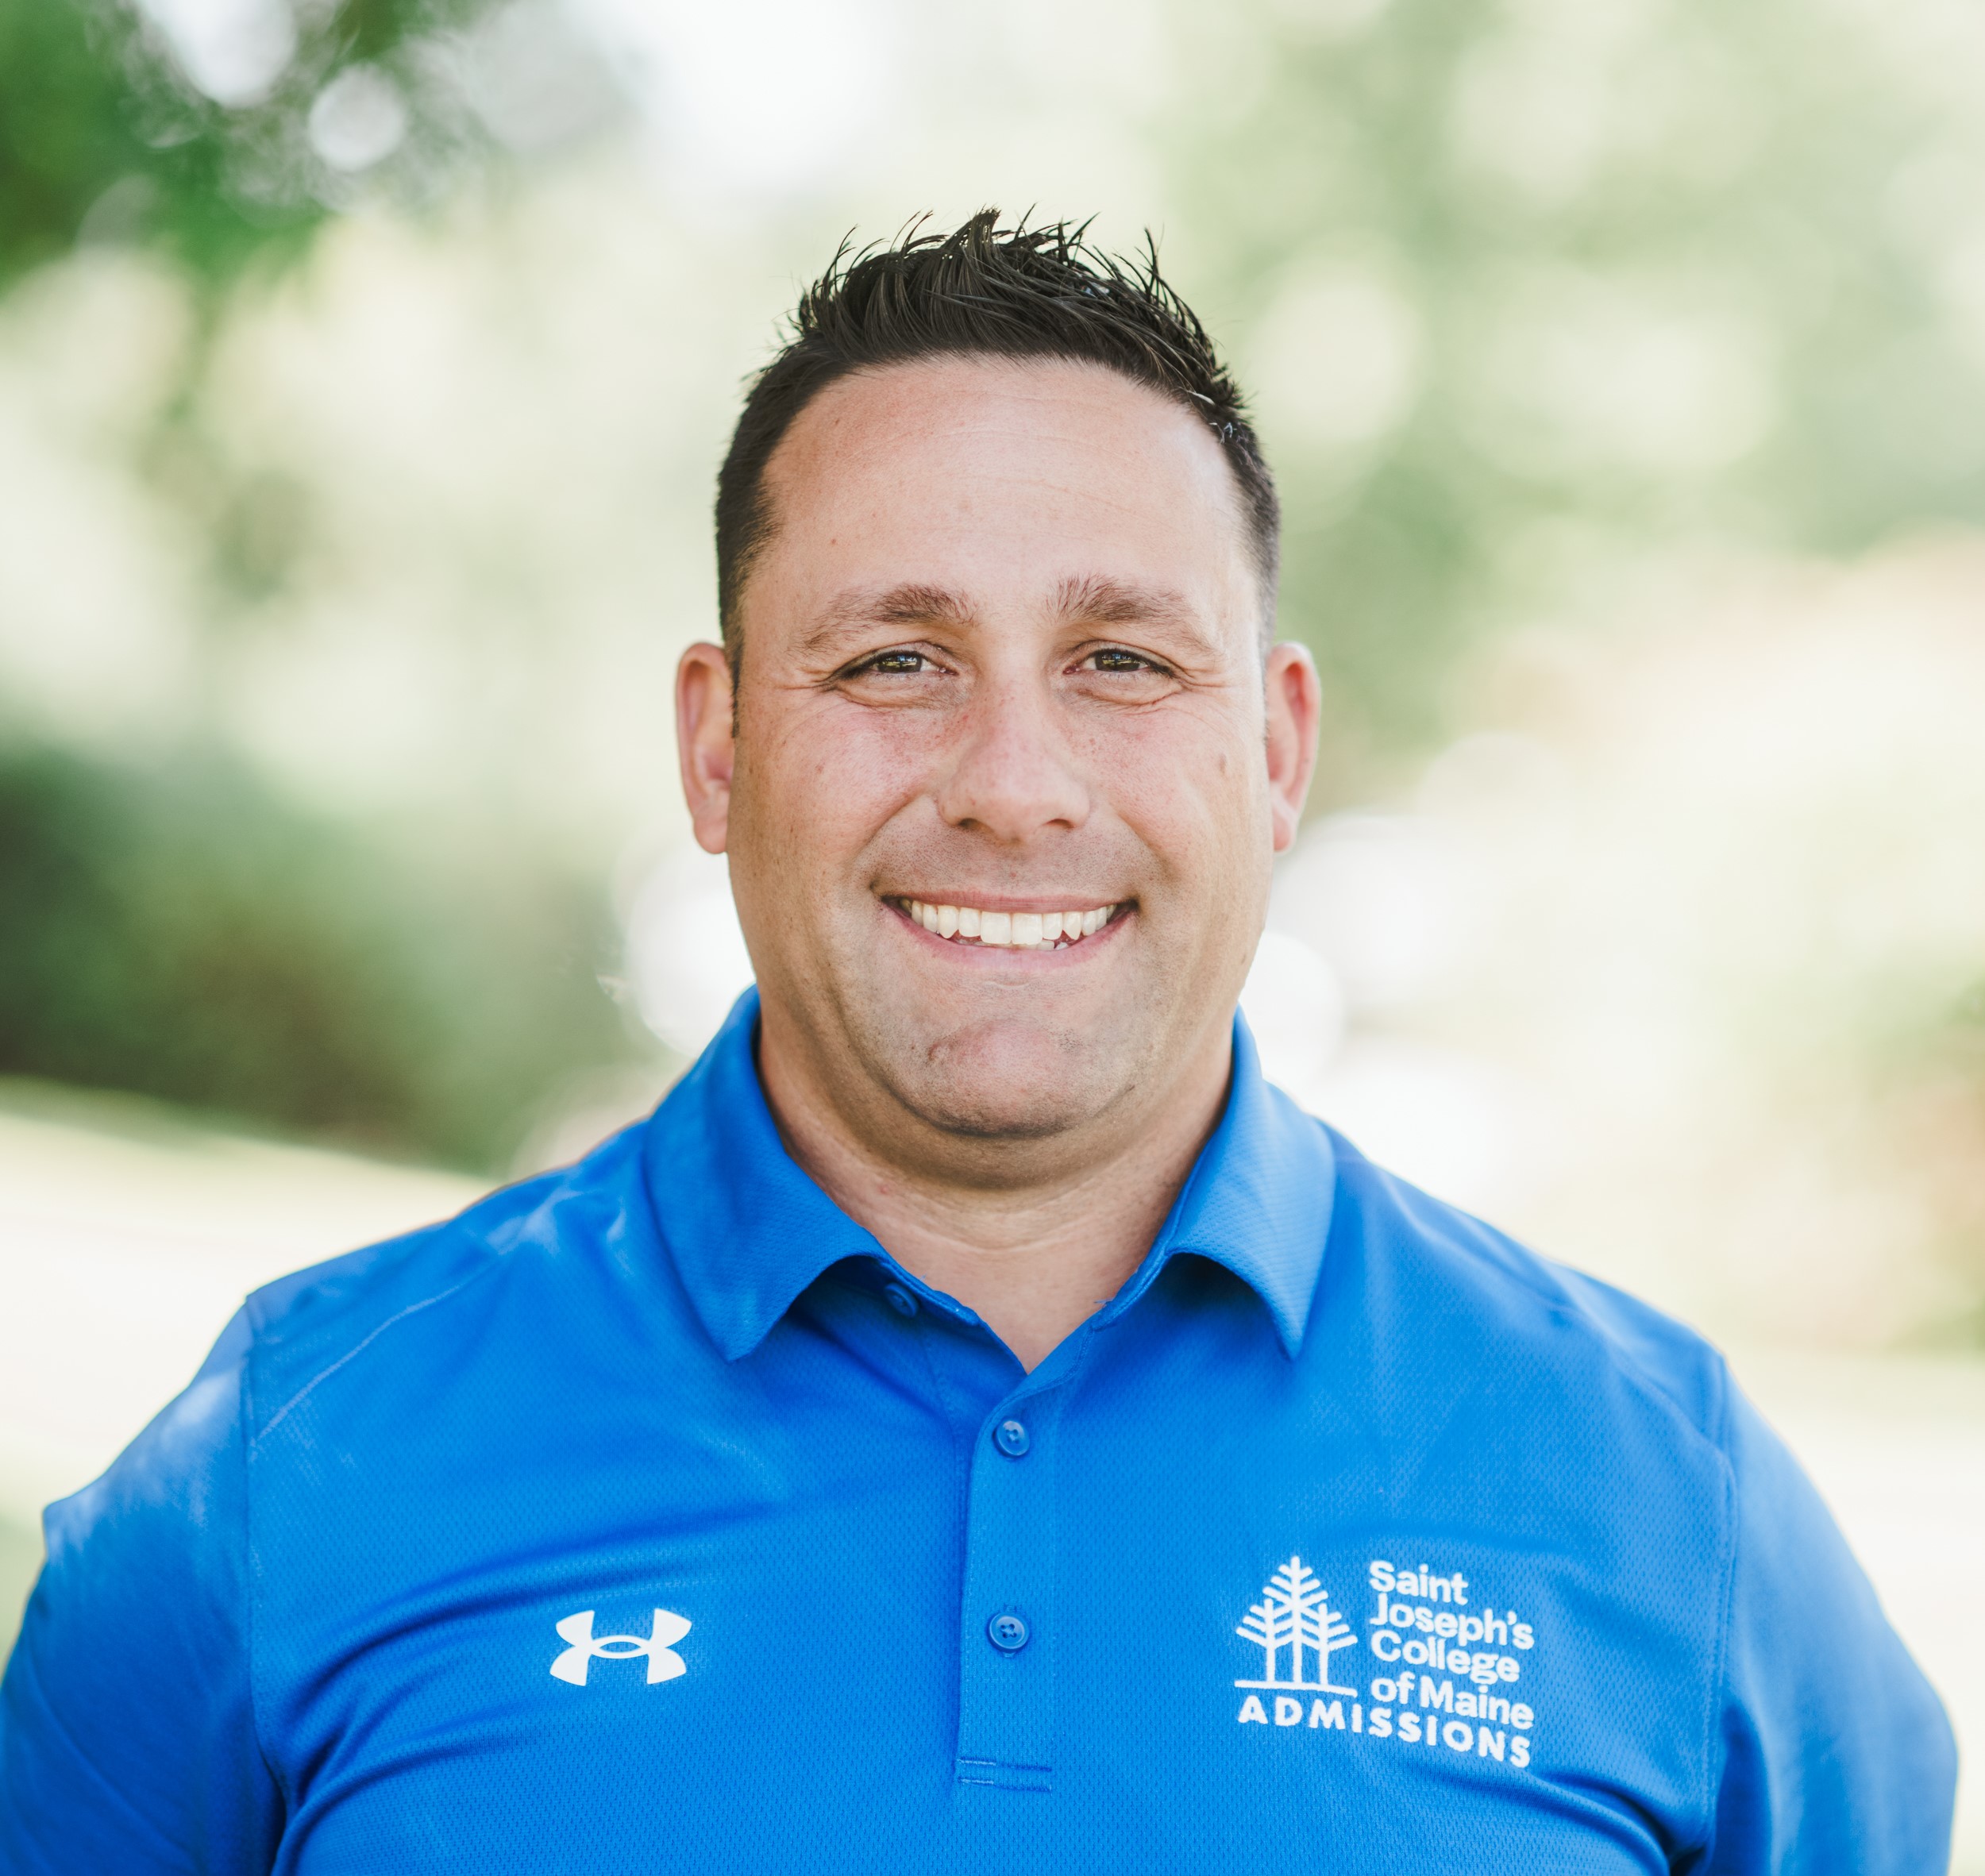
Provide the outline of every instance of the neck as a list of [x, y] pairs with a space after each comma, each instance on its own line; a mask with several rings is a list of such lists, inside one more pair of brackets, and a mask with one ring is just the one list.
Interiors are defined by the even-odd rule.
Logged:
[[927, 1153], [909, 1165], [885, 1148], [890, 1130], [854, 1127], [769, 1011], [761, 1028], [759, 1069], [766, 1097], [788, 1151], [844, 1212], [870, 1232], [908, 1272], [974, 1311], [1029, 1372], [1119, 1290], [1141, 1263], [1221, 1111], [1231, 1063], [1228, 1030], [1222, 1024], [1158, 1095], [1134, 1115], [1113, 1115], [1088, 1138], [1035, 1142], [1002, 1158], [1005, 1177], [987, 1177], [984, 1142], [973, 1142], [953, 1168]]

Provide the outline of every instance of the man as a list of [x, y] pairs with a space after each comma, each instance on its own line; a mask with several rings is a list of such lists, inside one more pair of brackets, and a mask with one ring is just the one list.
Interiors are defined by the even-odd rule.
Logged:
[[572, 1168], [499, 1193], [450, 1223], [292, 1277], [252, 1297], [190, 1389], [97, 1484], [48, 1514], [49, 1561], [6, 1682], [0, 1869], [27, 1871], [1170, 1870], [1934, 1871], [1945, 1859], [1954, 1772], [1946, 1723], [1809, 1485], [1696, 1337], [1388, 1177], [1262, 1082], [1235, 1003], [1262, 923], [1272, 857], [1294, 838], [1318, 731], [1317, 680], [1299, 648], [1270, 645], [1277, 507], [1238, 396], [1196, 321], [1156, 275], [1104, 261], [1062, 229], [1001, 233], [990, 217], [831, 269], [750, 395], [719, 485], [722, 645], [692, 648], [679, 679], [682, 771], [698, 839], [727, 855], [758, 988], [657, 1113]]

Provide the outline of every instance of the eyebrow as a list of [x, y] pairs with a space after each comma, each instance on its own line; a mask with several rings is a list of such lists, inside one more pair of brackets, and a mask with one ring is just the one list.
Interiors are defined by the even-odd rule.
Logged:
[[1057, 606], [1062, 614], [1104, 626], [1125, 626], [1147, 623], [1163, 626], [1189, 639], [1196, 654], [1209, 661], [1216, 660], [1220, 649], [1208, 636], [1193, 607], [1180, 595], [1166, 589], [1147, 587], [1108, 578], [1085, 576], [1064, 580], [1057, 594]]
[[[838, 640], [873, 626], [905, 626], [935, 622], [962, 630], [971, 625], [976, 611], [964, 595], [931, 584], [910, 582], [879, 591], [855, 591], [838, 595], [800, 641], [803, 657], [831, 653]], [[1219, 651], [1188, 602], [1175, 592], [1103, 576], [1087, 576], [1066, 578], [1057, 588], [1053, 603], [1058, 614], [1101, 626], [1161, 625], [1188, 639], [1195, 653], [1212, 661]]]
[[973, 608], [961, 595], [944, 588], [925, 584], [907, 583], [880, 591], [859, 591], [838, 595], [800, 642], [801, 655], [809, 657], [831, 650], [839, 639], [874, 625], [907, 626], [936, 622], [961, 628], [969, 625]]

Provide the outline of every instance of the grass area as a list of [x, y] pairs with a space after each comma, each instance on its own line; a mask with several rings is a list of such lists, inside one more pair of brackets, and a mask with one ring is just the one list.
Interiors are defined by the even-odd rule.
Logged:
[[10, 1650], [25, 1604], [41, 1566], [43, 1553], [39, 1532], [6, 1519], [0, 1517], [0, 1656]]

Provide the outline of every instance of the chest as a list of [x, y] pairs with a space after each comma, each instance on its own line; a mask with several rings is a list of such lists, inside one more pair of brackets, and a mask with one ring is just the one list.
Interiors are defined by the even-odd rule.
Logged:
[[1409, 1466], [1372, 1430], [1299, 1412], [1210, 1416], [1185, 1403], [1153, 1407], [1132, 1439], [1076, 1396], [1006, 1400], [968, 1424], [907, 1393], [854, 1419], [827, 1412], [577, 1423], [490, 1479], [468, 1446], [410, 1442], [395, 1466], [331, 1469], [318, 1485], [311, 1555], [272, 1545], [260, 1574], [258, 1697], [293, 1809], [279, 1867], [295, 1871], [705, 1869], [721, 1854], [754, 1870], [1346, 1870], [1472, 1866], [1489, 1848], [1505, 1866], [1660, 1869], [1701, 1813], [1715, 1569], [1655, 1570], [1630, 1523], [1602, 1518], [1505, 1440]]

